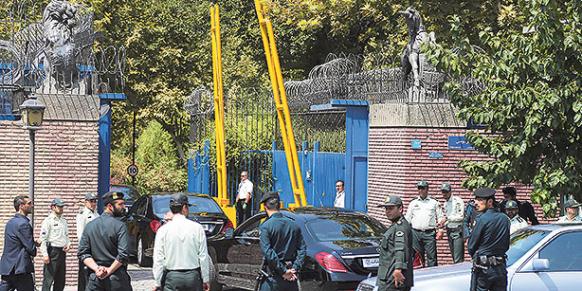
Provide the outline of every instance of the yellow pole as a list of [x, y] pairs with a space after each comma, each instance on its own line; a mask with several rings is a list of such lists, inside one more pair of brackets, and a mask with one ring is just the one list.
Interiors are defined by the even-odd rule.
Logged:
[[260, 27], [263, 44], [273, 92], [273, 97], [275, 101], [278, 119], [279, 123], [291, 182], [294, 196], [295, 203], [289, 205], [290, 208], [306, 206], [307, 204], [304, 188], [297, 152], [286, 94], [275, 40], [271, 22], [265, 17], [265, 13], [263, 5], [260, 0], [255, 0], [255, 6]]

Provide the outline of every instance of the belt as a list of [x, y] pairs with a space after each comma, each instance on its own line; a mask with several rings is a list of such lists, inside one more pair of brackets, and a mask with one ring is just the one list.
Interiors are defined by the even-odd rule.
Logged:
[[483, 255], [485, 256], [479, 256], [473, 259], [473, 263], [478, 265], [487, 266], [485, 267], [492, 266], [496, 266], [506, 261], [506, 256], [492, 256], [494, 255], [489, 256]]
[[413, 227], [413, 230], [421, 232], [426, 232], [424, 233], [436, 231], [437, 230], [433, 228], [429, 229], [422, 230], [420, 229], [414, 229]]
[[196, 268], [192, 269], [179, 269], [165, 270], [168, 272], [185, 272], [196, 271], [200, 271], [200, 268]]

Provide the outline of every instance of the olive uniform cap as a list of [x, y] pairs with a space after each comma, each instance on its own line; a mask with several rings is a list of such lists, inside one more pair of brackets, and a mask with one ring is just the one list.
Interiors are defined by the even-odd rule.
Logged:
[[401, 206], [403, 205], [402, 201], [400, 197], [395, 195], [389, 195], [382, 204], [378, 204], [377, 207], [382, 207], [393, 206]]

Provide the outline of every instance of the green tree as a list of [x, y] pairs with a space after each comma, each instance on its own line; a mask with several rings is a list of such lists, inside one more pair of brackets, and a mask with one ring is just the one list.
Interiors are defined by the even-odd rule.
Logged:
[[464, 182], [465, 187], [491, 186], [495, 187], [513, 182], [533, 185], [532, 201], [542, 205], [545, 214], [553, 215], [559, 195], [580, 193], [582, 189], [582, 98], [580, 94], [580, 85], [582, 34], [580, 23], [581, 7], [580, 1], [520, 0], [518, 5], [506, 8], [504, 13], [514, 15], [505, 18], [504, 29], [496, 31], [490, 28], [483, 30], [480, 34], [480, 48], [473, 45], [464, 33], [458, 17], [452, 17], [454, 44], [450, 46], [437, 45], [427, 50], [431, 61], [452, 76], [455, 81], [469, 76], [483, 85], [483, 90], [476, 94], [467, 94], [462, 82], [452, 81], [447, 84], [447, 89], [452, 97], [452, 102], [460, 108], [460, 117], [486, 126], [485, 130], [471, 131], [468, 136], [470, 142], [479, 150], [493, 157], [493, 161], [465, 161], [460, 164], [469, 176]]

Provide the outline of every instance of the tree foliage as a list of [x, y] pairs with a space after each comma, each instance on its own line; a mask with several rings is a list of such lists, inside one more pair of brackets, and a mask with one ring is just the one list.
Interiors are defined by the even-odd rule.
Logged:
[[460, 164], [470, 177], [463, 184], [470, 189], [480, 186], [497, 186], [514, 182], [533, 185], [532, 201], [543, 205], [544, 212], [551, 215], [556, 208], [559, 195], [580, 193], [582, 189], [582, 98], [580, 94], [580, 84], [582, 36], [580, 23], [581, 5], [579, 1], [524, 0], [504, 11], [513, 16], [506, 18], [505, 29], [495, 30], [488, 28], [479, 33], [480, 48], [467, 38], [457, 16], [451, 18], [454, 43], [450, 45], [436, 45], [428, 49], [431, 61], [447, 72], [456, 80], [468, 75], [483, 84], [484, 88], [478, 95], [466, 95], [461, 82], [451, 81], [446, 85], [453, 101], [460, 109], [460, 117], [486, 126], [485, 130], [471, 132], [468, 136], [473, 146], [495, 158], [490, 161], [466, 161]]

